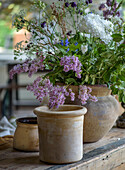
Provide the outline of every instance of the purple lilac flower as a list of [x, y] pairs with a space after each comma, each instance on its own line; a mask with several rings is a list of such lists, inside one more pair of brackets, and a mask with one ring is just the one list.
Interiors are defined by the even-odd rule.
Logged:
[[12, 77], [16, 74], [19, 74], [24, 72], [28, 72], [28, 76], [31, 77], [32, 75], [33, 74], [37, 72], [39, 70], [43, 70], [45, 66], [43, 63], [43, 60], [46, 59], [42, 56], [40, 57], [36, 58], [38, 59], [30, 60], [31, 59], [26, 60], [23, 64], [18, 64], [16, 65], [10, 70], [9, 75], [12, 80], [14, 78]]
[[67, 91], [66, 86], [53, 86], [53, 84], [49, 81], [51, 80], [47, 79], [44, 80], [40, 77], [38, 77], [34, 82], [32, 85], [28, 85], [27, 88], [27, 90], [29, 90], [33, 92], [37, 99], [41, 102], [43, 101], [44, 97], [48, 96], [49, 100], [48, 105], [50, 109], [54, 108], [58, 108], [60, 106], [58, 105], [63, 105], [65, 101], [66, 97], [66, 96], [70, 96], [72, 101], [74, 101], [75, 97], [75, 95], [70, 88], [70, 90], [68, 90]]
[[86, 1], [87, 6], [89, 3], [89, 1], [87, 0]]
[[65, 7], [69, 7], [69, 3], [67, 1], [65, 4]]
[[120, 11], [116, 12], [116, 14], [119, 18], [120, 16], [120, 12], [118, 12]]
[[104, 9], [105, 8], [105, 4], [101, 3], [103, 4], [100, 4], [99, 9], [100, 10]]
[[44, 28], [46, 25], [46, 21], [45, 21], [41, 23], [41, 27]]
[[92, 4], [92, 0], [88, 0], [90, 4], [91, 2]]
[[90, 100], [95, 102], [98, 101], [97, 97], [93, 96], [90, 94], [92, 91], [92, 89], [91, 88], [84, 85], [80, 85], [79, 88], [79, 93], [78, 97], [81, 101], [82, 106], [83, 105], [87, 103], [87, 100]]
[[76, 2], [71, 2], [71, 7], [74, 7], [72, 8], [76, 7], [77, 7], [77, 6]]
[[89, 5], [87, 4], [92, 3], [92, 0], [86, 0], [86, 4]]
[[110, 6], [112, 5], [112, 1], [111, 0], [107, 0], [106, 2], [107, 6], [111, 7]]
[[[114, 5], [113, 2], [114, 1], [108, 0], [106, 2], [106, 4], [105, 6], [105, 4], [101, 4], [99, 7], [99, 10], [101, 10], [105, 8], [105, 10], [103, 10], [103, 15], [105, 18], [106, 19], [111, 18], [111, 16], [116, 16], [120, 17], [120, 12], [118, 11], [116, 11], [116, 9], [118, 5], [118, 3], [114, 2]], [[106, 6], [107, 5], [108, 7], [106, 9]], [[111, 9], [112, 10], [109, 9], [110, 7]]]
[[64, 67], [63, 71], [67, 72], [71, 70], [75, 71], [76, 72], [76, 76], [77, 78], [81, 78], [81, 71], [82, 73], [81, 67], [82, 65], [78, 58], [79, 57], [73, 56], [64, 56], [66, 57], [62, 57], [60, 63], [61, 66], [65, 66]]

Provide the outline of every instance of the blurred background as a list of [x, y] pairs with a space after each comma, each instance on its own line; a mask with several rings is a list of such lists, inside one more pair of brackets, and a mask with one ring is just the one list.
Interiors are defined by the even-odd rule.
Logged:
[[[33, 3], [32, 0], [4, 0], [0, 0], [0, 116], [6, 115], [8, 117], [12, 116], [16, 109], [17, 110], [21, 107], [25, 106], [29, 107], [33, 105], [37, 105], [39, 104], [35, 99], [32, 93], [26, 91], [25, 86], [33, 81], [38, 75], [33, 75], [32, 79], [28, 79], [28, 77], [25, 72], [25, 74], [20, 75], [13, 80], [16, 85], [18, 85], [18, 88], [11, 91], [9, 86], [12, 82], [9, 78], [8, 73], [10, 69], [15, 64], [13, 52], [14, 47], [16, 43], [22, 41], [20, 40], [25, 40], [25, 35], [24, 37], [25, 30], [22, 29], [21, 31], [17, 32], [16, 31], [12, 26], [12, 16], [16, 13], [18, 13], [21, 9], [25, 9], [28, 13], [29, 16], [32, 15], [30, 11], [30, 5]], [[106, 1], [104, 0], [93, 0], [92, 8], [98, 9], [99, 5], [100, 4]], [[121, 15], [125, 18], [125, 0], [120, 10], [121, 11]], [[122, 0], [116, 0], [119, 2]], [[13, 109], [15, 109], [14, 112], [13, 113]], [[22, 103], [20, 102], [23, 101]]]

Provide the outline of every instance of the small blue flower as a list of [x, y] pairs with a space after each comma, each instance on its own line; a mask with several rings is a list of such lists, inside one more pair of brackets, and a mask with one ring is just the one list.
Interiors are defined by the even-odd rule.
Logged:
[[68, 41], [68, 37], [65, 41], [65, 43], [70, 43]]
[[74, 51], [77, 52], [79, 50], [77, 49]]
[[68, 46], [69, 43], [67, 38], [65, 41], [65, 46]]
[[77, 42], [73, 44], [76, 46], [77, 44], [78, 46], [78, 42]]
[[63, 40], [59, 40], [62, 41], [59, 43], [63, 46], [64, 45]]
[[66, 51], [67, 53], [69, 51], [69, 47]]

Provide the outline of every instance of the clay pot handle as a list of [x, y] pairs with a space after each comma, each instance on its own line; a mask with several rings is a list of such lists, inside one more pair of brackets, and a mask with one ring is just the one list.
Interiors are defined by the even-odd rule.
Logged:
[[125, 111], [125, 110], [122, 106], [120, 101], [119, 103], [118, 95], [114, 95], [115, 99], [118, 101], [119, 105], [119, 111], [118, 116], [121, 116]]

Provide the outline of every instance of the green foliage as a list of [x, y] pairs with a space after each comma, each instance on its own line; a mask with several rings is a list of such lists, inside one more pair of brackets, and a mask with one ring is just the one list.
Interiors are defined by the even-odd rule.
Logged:
[[[123, 20], [113, 21], [111, 17], [110, 21], [114, 24], [114, 29], [110, 43], [105, 43], [99, 36], [93, 36], [90, 32], [89, 37], [86, 31], [80, 32], [78, 28], [79, 25], [82, 20], [82, 18], [77, 10], [77, 9], [71, 7], [67, 8], [61, 8], [61, 2], [55, 9], [55, 5], [51, 6], [50, 10], [45, 4], [40, 1], [34, 1], [34, 4], [32, 8], [37, 9], [38, 15], [28, 20], [25, 17], [24, 11], [21, 11], [21, 13], [17, 14], [13, 17], [13, 26], [15, 26], [18, 31], [23, 28], [29, 31], [31, 34], [30, 40], [25, 41], [25, 46], [22, 46], [22, 42], [17, 44], [15, 51], [16, 58], [20, 57], [22, 54], [26, 54], [30, 59], [35, 53], [35, 56], [39, 57], [44, 54], [45, 58], [43, 62], [48, 70], [52, 70], [43, 78], [49, 77], [50, 81], [54, 84], [58, 82], [69, 84], [77, 85], [84, 84], [105, 84], [112, 89], [112, 94], [119, 94], [119, 100], [125, 102], [125, 24]], [[82, 64], [81, 79], [76, 77], [76, 73], [71, 70], [67, 72], [64, 71], [63, 66], [60, 65], [60, 61], [62, 57], [67, 56], [74, 56], [79, 58], [79, 60]], [[78, 1], [77, 7], [82, 9], [83, 16], [86, 15], [85, 11], [87, 7], [85, 3]], [[72, 21], [70, 23], [69, 21], [71, 17]]]
[[[0, 47], [4, 47], [5, 46], [5, 42], [8, 36], [11, 36], [13, 32], [14, 31], [10, 29], [6, 22], [7, 21], [1, 20], [0, 21]], [[12, 44], [10, 45], [12, 46]], [[11, 48], [12, 48], [13, 47], [11, 47]]]

